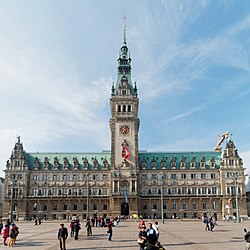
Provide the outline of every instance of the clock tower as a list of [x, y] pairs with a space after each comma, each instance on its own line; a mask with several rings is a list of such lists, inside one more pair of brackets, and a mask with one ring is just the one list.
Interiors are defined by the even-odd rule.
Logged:
[[138, 175], [138, 138], [139, 124], [138, 111], [139, 99], [137, 93], [137, 88], [136, 83], [132, 84], [131, 75], [131, 60], [126, 41], [126, 26], [124, 23], [124, 32], [123, 43], [119, 51], [117, 80], [115, 85], [113, 82], [111, 93], [110, 103], [111, 115], [110, 121], [111, 137], [111, 157], [112, 179], [112, 186], [111, 190], [113, 202], [113, 206], [112, 209], [114, 213], [118, 213], [123, 215], [127, 215], [138, 212], [137, 200], [138, 194], [137, 195]]

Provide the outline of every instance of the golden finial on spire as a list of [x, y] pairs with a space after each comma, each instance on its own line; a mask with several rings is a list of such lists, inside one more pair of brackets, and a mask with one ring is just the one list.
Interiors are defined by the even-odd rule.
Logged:
[[124, 29], [126, 29], [126, 16], [124, 16]]
[[124, 44], [126, 44], [126, 16], [124, 16], [124, 26], [123, 24], [124, 28]]

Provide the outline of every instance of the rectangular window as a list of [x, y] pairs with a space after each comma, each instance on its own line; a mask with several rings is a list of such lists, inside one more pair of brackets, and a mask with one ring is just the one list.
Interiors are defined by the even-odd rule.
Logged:
[[63, 210], [67, 210], [67, 204], [64, 204], [63, 206]]
[[215, 195], [217, 194], [217, 187], [212, 187], [212, 194]]
[[186, 179], [186, 174], [184, 173], [182, 174], [181, 175], [181, 179]]
[[185, 201], [182, 205], [182, 209], [187, 209], [187, 203]]
[[108, 204], [104, 203], [106, 204], [103, 204], [103, 210], [106, 210], [104, 211], [108, 210]]
[[68, 178], [68, 176], [67, 175], [63, 175], [63, 180], [67, 180]]
[[147, 178], [147, 174], [143, 173], [145, 174], [142, 174], [141, 178], [142, 180], [146, 180]]
[[196, 174], [195, 173], [191, 173], [191, 179], [196, 179]]
[[145, 196], [147, 195], [147, 189], [143, 188], [142, 191], [142, 195]]
[[201, 179], [206, 179], [206, 174], [205, 173], [201, 173]]
[[203, 209], [207, 209], [207, 205], [205, 201], [202, 205], [203, 207]]
[[57, 180], [58, 176], [54, 174], [53, 176], [53, 180]]
[[173, 188], [172, 189], [172, 194], [175, 194], [173, 195], [177, 194], [177, 188], [175, 187]]
[[87, 210], [87, 204], [83, 204], [83, 210]]
[[157, 195], [157, 193], [158, 189], [156, 188], [152, 188], [152, 195]]
[[132, 190], [130, 191], [135, 192], [135, 182], [136, 181], [132, 180]]
[[152, 209], [158, 210], [157, 209], [157, 204], [155, 202], [152, 207]]
[[147, 208], [147, 204], [145, 202], [142, 207], [143, 210], [146, 210]]
[[207, 194], [207, 188], [206, 187], [202, 187], [202, 193], [203, 195]]
[[114, 181], [114, 192], [118, 192], [118, 181]]
[[103, 174], [103, 180], [108, 180], [108, 174]]
[[74, 174], [72, 177], [72, 180], [77, 180], [77, 175]]
[[108, 190], [109, 189], [106, 188], [102, 189], [102, 194], [105, 196], [109, 195], [108, 194]]
[[152, 174], [152, 180], [157, 180], [157, 174]]
[[176, 180], [176, 174], [171, 174], [171, 179]]
[[163, 209], [167, 209], [167, 203], [165, 202], [163, 202]]
[[215, 179], [216, 178], [216, 174], [215, 173], [211, 173], [211, 179]]
[[197, 209], [197, 203], [195, 202], [193, 202], [192, 207], [193, 209]]
[[197, 188], [196, 187], [192, 187], [192, 194], [195, 195], [197, 194]]
[[177, 203], [175, 202], [173, 202], [172, 207], [175, 211], [177, 208]]
[[182, 188], [182, 194], [187, 194], [187, 190], [186, 187], [182, 187], [181, 190]]
[[93, 210], [98, 210], [98, 208], [97, 204], [93, 204]]

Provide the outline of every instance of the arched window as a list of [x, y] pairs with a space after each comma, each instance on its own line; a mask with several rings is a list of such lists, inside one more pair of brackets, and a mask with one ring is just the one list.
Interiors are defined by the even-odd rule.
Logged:
[[118, 105], [118, 112], [121, 112], [121, 105]]
[[126, 112], [126, 105], [123, 105], [123, 112]]
[[128, 105], [128, 112], [131, 112], [131, 105]]

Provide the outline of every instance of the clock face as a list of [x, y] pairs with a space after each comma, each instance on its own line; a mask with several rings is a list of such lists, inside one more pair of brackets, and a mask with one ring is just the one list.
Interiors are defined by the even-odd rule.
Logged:
[[124, 135], [130, 134], [129, 133], [130, 130], [128, 125], [123, 125], [121, 126], [120, 127], [120, 133]]

